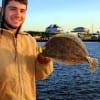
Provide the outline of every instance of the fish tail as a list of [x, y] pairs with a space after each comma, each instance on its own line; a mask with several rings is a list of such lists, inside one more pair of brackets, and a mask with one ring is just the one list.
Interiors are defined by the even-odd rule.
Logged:
[[98, 59], [91, 57], [87, 56], [88, 64], [89, 62], [90, 71], [93, 72], [95, 71], [98, 65]]

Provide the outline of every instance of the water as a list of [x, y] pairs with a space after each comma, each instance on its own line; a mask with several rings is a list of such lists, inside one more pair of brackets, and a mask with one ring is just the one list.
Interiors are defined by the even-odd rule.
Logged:
[[[99, 61], [99, 65], [96, 71], [92, 73], [89, 70], [88, 64], [87, 63], [83, 63], [75, 65], [66, 65], [55, 62], [54, 63], [54, 71], [46, 80], [38, 81], [37, 82], [37, 100], [100, 100], [100, 42], [84, 42], [91, 56], [97, 57]], [[45, 43], [39, 43], [39, 45], [43, 45]]]

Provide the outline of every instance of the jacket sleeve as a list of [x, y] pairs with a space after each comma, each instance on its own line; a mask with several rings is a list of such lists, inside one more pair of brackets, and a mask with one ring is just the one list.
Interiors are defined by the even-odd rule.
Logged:
[[37, 46], [35, 47], [36, 49], [36, 53], [35, 57], [36, 55], [35, 66], [35, 74], [36, 80], [42, 80], [48, 77], [53, 71], [53, 62], [51, 58], [50, 61], [47, 63], [43, 64], [39, 63], [39, 60], [38, 62], [37, 57], [39, 53], [39, 48], [37, 43], [36, 42], [35, 40], [34, 42], [34, 46]]
[[48, 77], [53, 71], [53, 63], [51, 59], [50, 62], [46, 64], [41, 64], [37, 61], [39, 60], [36, 60], [36, 71], [35, 69], [36, 75], [36, 80], [42, 80]]

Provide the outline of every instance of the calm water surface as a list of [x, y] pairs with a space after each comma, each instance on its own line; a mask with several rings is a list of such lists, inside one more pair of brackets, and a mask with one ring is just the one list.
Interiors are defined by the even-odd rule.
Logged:
[[[39, 81], [37, 81], [37, 100], [100, 100], [100, 42], [84, 42], [88, 50], [90, 55], [94, 57], [98, 58], [99, 62], [99, 63], [98, 67], [96, 71], [92, 73], [89, 71], [89, 67], [87, 63], [83, 63], [75, 65], [66, 65], [55, 62], [54, 63], [54, 70], [52, 74], [45, 80]], [[45, 43], [39, 43], [39, 45], [43, 45]]]

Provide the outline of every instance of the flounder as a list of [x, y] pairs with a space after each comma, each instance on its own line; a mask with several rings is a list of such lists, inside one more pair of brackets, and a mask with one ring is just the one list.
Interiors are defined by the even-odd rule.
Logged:
[[96, 58], [90, 57], [87, 49], [85, 45], [82, 41], [81, 39], [76, 36], [68, 34], [67, 35], [59, 34], [60, 35], [56, 35], [46, 42], [45, 47], [45, 48], [42, 53], [43, 56], [49, 57], [58, 62], [66, 64], [77, 64], [83, 62], [88, 62], [90, 67], [90, 70], [93, 71], [96, 69], [98, 62], [98, 60]]

